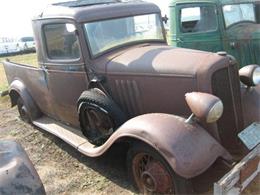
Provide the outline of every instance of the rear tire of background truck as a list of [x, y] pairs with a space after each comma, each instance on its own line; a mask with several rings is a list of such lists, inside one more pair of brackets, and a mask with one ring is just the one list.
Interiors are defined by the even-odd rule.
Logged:
[[82, 93], [78, 101], [79, 118], [81, 129], [83, 134], [88, 140], [91, 143], [98, 146], [103, 144], [119, 126], [125, 122], [126, 120], [125, 114], [121, 110], [110, 98], [103, 94], [98, 93], [94, 90], [90, 90]]
[[20, 117], [24, 122], [31, 123], [31, 121], [30, 116], [28, 112], [28, 108], [26, 107], [22, 98], [20, 96], [17, 101], [18, 112], [19, 112]]
[[192, 194], [193, 190], [192, 185], [190, 181], [177, 175], [171, 168], [162, 156], [154, 149], [146, 144], [137, 142], [133, 144], [133, 146], [129, 149], [127, 157], [127, 163], [128, 175], [134, 186], [140, 193], [151, 194]]

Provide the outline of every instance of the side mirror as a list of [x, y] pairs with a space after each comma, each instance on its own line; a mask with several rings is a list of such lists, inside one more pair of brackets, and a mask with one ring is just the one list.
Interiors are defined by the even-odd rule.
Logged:
[[[213, 95], [205, 93], [195, 92], [191, 92], [193, 93], [186, 93], [185, 96], [186, 101], [192, 112], [197, 118], [208, 123], [212, 123], [215, 122], [222, 116], [223, 112], [223, 104], [221, 100], [217, 97]], [[189, 119], [185, 122], [189, 122], [190, 119]]]
[[166, 14], [164, 15], [166, 16], [162, 17], [162, 21], [166, 24], [167, 24], [168, 18]]
[[259, 83], [260, 85], [260, 66], [258, 65], [248, 65], [244, 67], [239, 70], [240, 81], [244, 84], [249, 87], [258, 85]]

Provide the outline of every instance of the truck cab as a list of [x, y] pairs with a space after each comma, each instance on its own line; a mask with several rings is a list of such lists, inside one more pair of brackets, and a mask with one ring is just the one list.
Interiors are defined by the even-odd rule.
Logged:
[[177, 0], [172, 0], [169, 7], [170, 11], [170, 43], [175, 46], [215, 52], [221, 51], [225, 51], [237, 59], [240, 67], [250, 64], [260, 64], [260, 55], [259, 57], [260, 49], [260, 5], [259, 1], [249, 0], [241, 0], [237, 1], [231, 0], [187, 0], [183, 1]]

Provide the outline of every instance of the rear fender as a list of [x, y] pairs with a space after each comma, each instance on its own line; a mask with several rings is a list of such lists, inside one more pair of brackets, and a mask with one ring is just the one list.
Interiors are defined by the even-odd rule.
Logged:
[[12, 107], [16, 105], [18, 100], [19, 96], [22, 98], [25, 105], [29, 112], [29, 115], [32, 120], [38, 118], [41, 114], [40, 110], [35, 102], [28, 91], [23, 83], [19, 80], [14, 80], [11, 84], [9, 90], [9, 95], [11, 99], [11, 101]]
[[[106, 143], [92, 151], [91, 152], [96, 155], [90, 155], [93, 156], [103, 153], [115, 142], [123, 138], [133, 138], [145, 142], [151, 146], [161, 154], [177, 174], [185, 178], [192, 178], [202, 173], [212, 165], [219, 156], [227, 160], [231, 160], [232, 158], [228, 152], [208, 133], [203, 128], [196, 124], [189, 124], [185, 123], [185, 119], [177, 116], [166, 114], [146, 114], [133, 118], [125, 123], [108, 139]], [[77, 149], [84, 153], [84, 144]]]

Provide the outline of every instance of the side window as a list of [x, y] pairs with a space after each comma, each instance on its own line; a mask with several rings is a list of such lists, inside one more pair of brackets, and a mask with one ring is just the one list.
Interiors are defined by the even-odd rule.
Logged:
[[196, 7], [192, 7], [186, 8], [181, 9], [181, 15], [180, 20], [181, 28], [181, 32], [186, 33], [213, 31], [217, 29], [217, 20], [216, 7], [214, 6], [200, 6]]
[[78, 39], [75, 33], [75, 26], [72, 24], [48, 24], [43, 27], [44, 32], [46, 41], [47, 53], [49, 58], [52, 59], [76, 59], [80, 58], [80, 52], [79, 48]]

